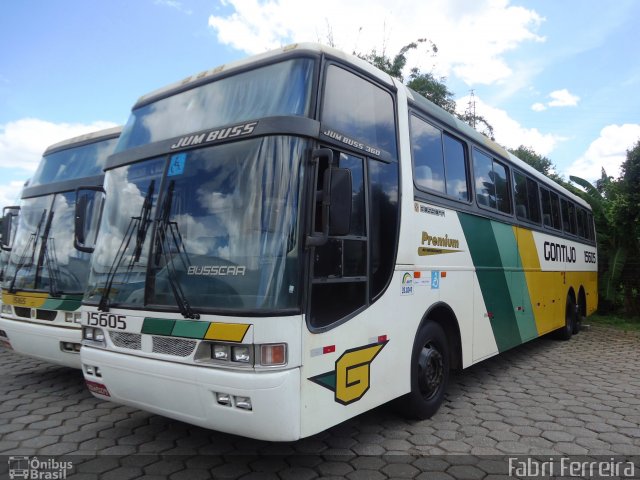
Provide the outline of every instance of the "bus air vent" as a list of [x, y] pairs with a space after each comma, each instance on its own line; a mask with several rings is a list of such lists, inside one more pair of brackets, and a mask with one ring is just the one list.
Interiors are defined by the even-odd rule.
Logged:
[[184, 357], [190, 356], [195, 349], [197, 342], [192, 340], [169, 338], [157, 336], [152, 336], [152, 352], [157, 353], [175, 356]]
[[137, 350], [141, 350], [141, 334], [122, 332], [110, 331], [109, 333], [111, 340], [116, 347]]
[[38, 309], [36, 314], [36, 318], [40, 320], [44, 320], [51, 321], [55, 320], [55, 319], [57, 315], [57, 311], [53, 310], [44, 310]]
[[14, 310], [17, 317], [18, 316], [24, 318], [31, 318], [31, 309], [29, 308], [14, 306]]

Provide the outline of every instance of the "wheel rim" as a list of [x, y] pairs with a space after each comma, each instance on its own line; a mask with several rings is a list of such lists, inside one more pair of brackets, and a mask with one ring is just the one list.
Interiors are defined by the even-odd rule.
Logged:
[[431, 344], [427, 344], [421, 349], [418, 365], [418, 380], [420, 390], [425, 399], [429, 399], [436, 395], [443, 382], [444, 374], [444, 364], [442, 354]]

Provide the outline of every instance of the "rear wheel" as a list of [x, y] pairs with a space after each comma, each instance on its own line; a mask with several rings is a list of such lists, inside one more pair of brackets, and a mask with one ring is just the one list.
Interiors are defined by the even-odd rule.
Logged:
[[403, 414], [414, 418], [425, 419], [435, 414], [443, 401], [449, 377], [450, 359], [449, 345], [444, 331], [437, 323], [428, 322], [419, 330], [414, 343], [411, 364], [411, 392], [400, 399], [399, 406]]
[[570, 339], [576, 327], [576, 306], [570, 294], [567, 297], [565, 311], [565, 325], [556, 331], [555, 334], [556, 338], [565, 341]]
[[586, 300], [584, 294], [581, 288], [581, 290], [577, 307], [574, 326], [573, 333], [574, 335], [580, 332], [583, 323], [586, 318]]

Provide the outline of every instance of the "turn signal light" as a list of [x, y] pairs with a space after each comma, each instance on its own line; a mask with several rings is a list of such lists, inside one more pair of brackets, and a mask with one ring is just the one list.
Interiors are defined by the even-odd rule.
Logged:
[[286, 344], [282, 343], [278, 344], [265, 344], [261, 345], [261, 356], [260, 354], [261, 361], [261, 365], [266, 366], [273, 366], [284, 365], [286, 362]]

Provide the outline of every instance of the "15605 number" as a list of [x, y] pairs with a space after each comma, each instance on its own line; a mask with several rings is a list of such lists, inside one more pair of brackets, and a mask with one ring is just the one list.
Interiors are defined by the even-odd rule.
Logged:
[[88, 312], [88, 322], [87, 322], [89, 326], [95, 326], [108, 327], [114, 329], [126, 329], [126, 316], [106, 313], [92, 312]]

